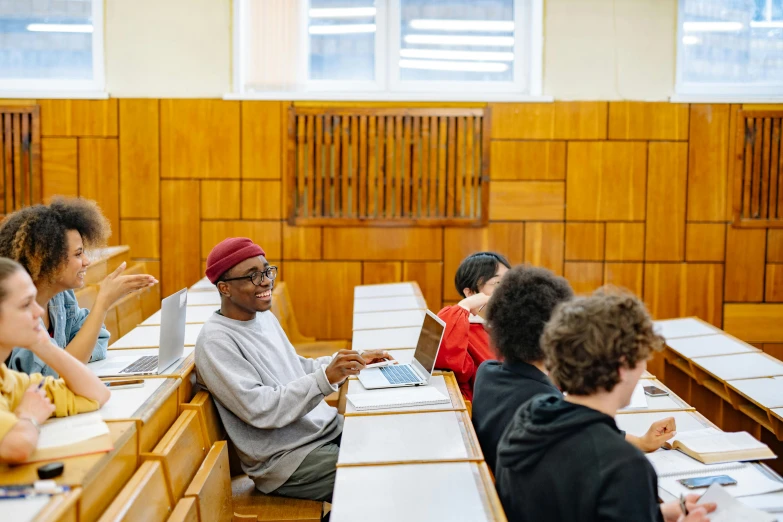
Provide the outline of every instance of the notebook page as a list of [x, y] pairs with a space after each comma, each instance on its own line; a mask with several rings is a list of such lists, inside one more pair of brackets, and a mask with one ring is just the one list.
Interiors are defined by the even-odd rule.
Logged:
[[659, 487], [678, 498], [682, 494], [700, 493], [698, 490], [692, 490], [680, 484], [678, 480], [685, 478], [702, 477], [716, 475], [727, 475], [737, 481], [736, 485], [722, 487], [730, 496], [739, 497], [767, 493], [778, 491], [783, 491], [783, 483], [769, 478], [753, 466], [748, 466], [744, 468], [714, 472], [695, 473], [673, 477], [664, 477], [659, 479]]
[[709, 514], [709, 520], [712, 522], [730, 522], [743, 521], [766, 522], [775, 522], [776, 517], [745, 505], [733, 497], [726, 490], [726, 489], [718, 484], [712, 484], [696, 504], [713, 503], [717, 504], [717, 510]]
[[711, 464], [704, 464], [679, 451], [669, 450], [659, 450], [655, 452], [646, 454], [649, 461], [650, 461], [659, 477], [664, 477], [681, 475], [685, 474], [707, 472], [718, 474], [723, 474], [717, 472], [744, 467], [748, 464], [735, 462], [731, 463]]
[[48, 421], [41, 428], [37, 446], [39, 450], [70, 445], [104, 435], [109, 434], [109, 428], [97, 411]]
[[740, 501], [747, 506], [763, 511], [771, 513], [783, 513], [783, 494], [779, 493], [772, 493], [768, 494], [756, 495], [741, 498]]
[[694, 452], [702, 454], [707, 453], [722, 453], [734, 451], [740, 451], [760, 449], [766, 448], [766, 445], [758, 441], [746, 432], [726, 433], [713, 430], [716, 433], [706, 433], [709, 430], [704, 430], [705, 433], [692, 432], [676, 436], [676, 439], [684, 443], [688, 448]]
[[366, 393], [348, 393], [347, 398], [357, 410], [364, 410], [390, 408], [398, 406], [404, 406], [424, 404], [445, 404], [450, 403], [449, 399], [432, 386], [420, 387], [404, 389], [398, 389], [378, 390]]

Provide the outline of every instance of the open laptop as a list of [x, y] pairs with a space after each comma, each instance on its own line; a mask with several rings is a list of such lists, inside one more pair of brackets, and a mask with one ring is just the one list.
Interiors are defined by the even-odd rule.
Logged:
[[184, 350], [185, 327], [186, 321], [187, 289], [183, 289], [162, 300], [161, 309], [161, 321], [159, 351], [159, 355], [139, 356], [119, 356], [88, 364], [88, 368], [99, 377], [145, 375], [152, 375], [161, 374], [167, 369], [181, 360]]
[[427, 385], [430, 380], [446, 325], [444, 321], [439, 318], [431, 311], [427, 310], [411, 364], [392, 365], [366, 369], [361, 371], [358, 376], [360, 383], [367, 389], [372, 389]]

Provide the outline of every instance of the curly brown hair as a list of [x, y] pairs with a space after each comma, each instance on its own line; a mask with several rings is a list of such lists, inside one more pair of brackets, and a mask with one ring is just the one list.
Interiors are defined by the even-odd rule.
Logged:
[[36, 285], [40, 283], [52, 283], [67, 262], [68, 256], [68, 247], [66, 235], [69, 230], [79, 231], [86, 249], [104, 246], [111, 233], [110, 224], [94, 201], [78, 198], [55, 197], [49, 205], [36, 205], [24, 208], [7, 216], [0, 226], [0, 256], [12, 259], [20, 263], [28, 272]]
[[633, 368], [640, 362], [648, 359], [654, 351], [662, 350], [664, 339], [653, 331], [653, 323], [643, 303], [633, 294], [612, 288], [605, 288], [597, 290], [591, 297], [579, 298], [561, 304], [556, 310], [544, 330], [541, 343], [546, 365], [554, 382], [565, 392], [575, 395], [591, 395], [600, 390], [611, 392], [620, 380], [619, 371], [620, 367]]

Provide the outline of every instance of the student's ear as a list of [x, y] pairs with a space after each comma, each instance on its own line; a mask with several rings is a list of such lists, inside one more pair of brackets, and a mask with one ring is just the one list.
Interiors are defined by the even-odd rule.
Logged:
[[475, 293], [468, 288], [463, 288], [463, 294], [464, 294], [466, 298], [471, 296]]
[[217, 283], [217, 288], [219, 292], [222, 296], [230, 297], [230, 293], [229, 288], [226, 282], [221, 281]]

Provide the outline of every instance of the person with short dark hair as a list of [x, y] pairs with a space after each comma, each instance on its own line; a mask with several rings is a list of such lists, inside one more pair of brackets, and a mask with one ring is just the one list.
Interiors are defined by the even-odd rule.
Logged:
[[489, 346], [489, 339], [484, 329], [484, 320], [479, 314], [487, 304], [489, 298], [505, 273], [511, 266], [504, 256], [493, 252], [478, 252], [467, 257], [460, 264], [455, 275], [455, 287], [463, 298], [457, 305], [445, 307], [437, 315], [446, 322], [446, 327], [436, 362], [436, 368], [453, 371], [463, 396], [472, 401], [474, 382], [477, 368], [482, 362], [496, 357]]
[[614, 420], [616, 412], [627, 405], [653, 351], [662, 349], [663, 339], [653, 331], [653, 324], [643, 304], [632, 294], [598, 292], [590, 297], [561, 302], [544, 329], [541, 345], [546, 365], [554, 381], [566, 394], [540, 395], [527, 402], [516, 411], [499, 444], [496, 471], [496, 486], [508, 519], [521, 522], [546, 520], [550, 522], [653, 522], [707, 522], [706, 512], [715, 510], [714, 503], [697, 507], [698, 495], [690, 495], [686, 498], [689, 515], [683, 514], [677, 501], [658, 505], [657, 477], [652, 466], [639, 450], [625, 440]]

